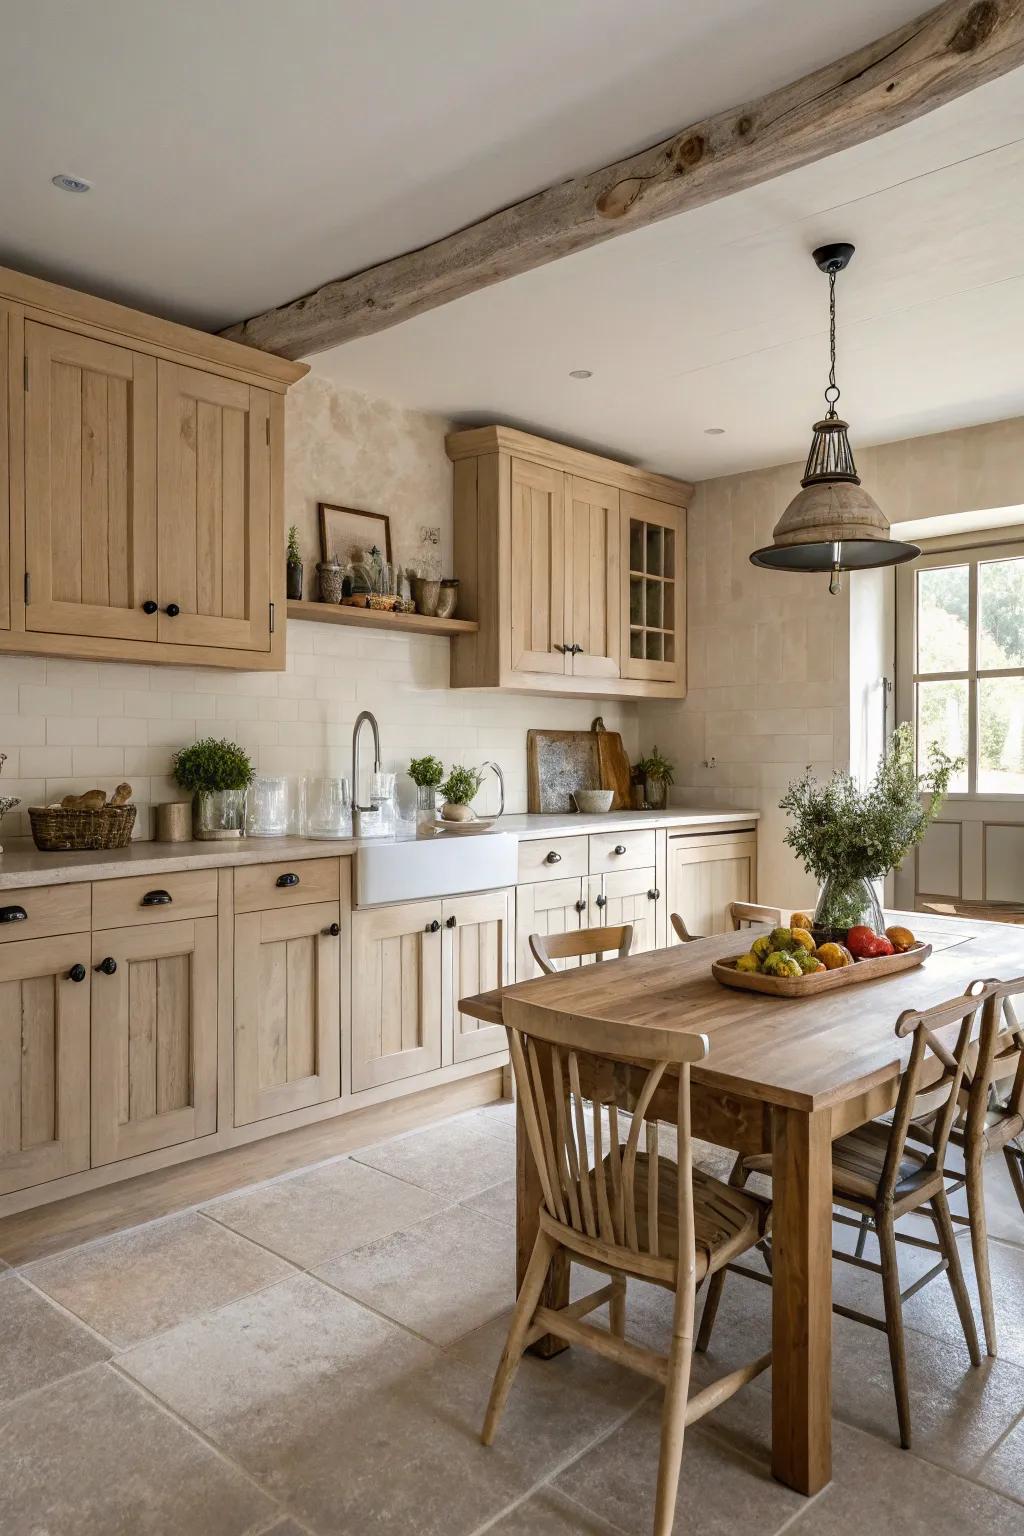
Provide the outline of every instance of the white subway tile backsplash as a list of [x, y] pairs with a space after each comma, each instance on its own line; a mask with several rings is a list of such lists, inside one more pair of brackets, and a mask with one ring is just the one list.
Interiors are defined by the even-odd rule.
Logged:
[[46, 739], [48, 745], [95, 745], [97, 741], [97, 718], [51, 715], [46, 718]]

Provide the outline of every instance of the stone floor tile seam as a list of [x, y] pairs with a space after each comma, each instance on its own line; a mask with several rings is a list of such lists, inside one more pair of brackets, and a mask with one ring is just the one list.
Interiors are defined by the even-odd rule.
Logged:
[[[491, 1185], [456, 1203], [459, 1207], [468, 1206], [470, 1201], [475, 1202], [490, 1192], [500, 1188], [505, 1184], [509, 1182], [508, 1179], [502, 1179]], [[507, 1223], [504, 1217], [491, 1216], [484, 1208], [477, 1210], [474, 1205], [474, 1212], [495, 1224], [505, 1227]]]
[[[449, 1203], [440, 1203], [432, 1209], [410, 1221], [408, 1225], [403, 1225], [361, 1244], [355, 1249], [333, 1250], [329, 1253], [318, 1258], [308, 1272], [313, 1273], [320, 1279], [319, 1268], [337, 1260], [347, 1258], [377, 1243], [411, 1232], [444, 1214], [462, 1208], [463, 1202], [456, 1201]], [[422, 1186], [409, 1185], [404, 1179], [395, 1181], [429, 1194]]]
[[[362, 1310], [417, 1340], [417, 1342], [426, 1344], [440, 1356], [452, 1345], [443, 1346], [412, 1328], [343, 1289], [343, 1287], [319, 1273], [309, 1271], [309, 1277]], [[461, 1335], [459, 1340], [453, 1340], [453, 1345], [468, 1335]], [[477, 1330], [469, 1329], [467, 1334]]]
[[4, 1400], [0, 1407], [0, 1420], [4, 1417], [9, 1410], [16, 1407], [20, 1410], [30, 1405], [32, 1399], [59, 1386], [63, 1387], [76, 1379], [99, 1369], [110, 1362], [104, 1361], [95, 1361], [55, 1378], [46, 1381]]
[[26, 1274], [18, 1272], [20, 1280], [38, 1297], [69, 1320], [89, 1334], [98, 1342], [115, 1354], [121, 1348], [65, 1304], [54, 1297], [40, 1287]]

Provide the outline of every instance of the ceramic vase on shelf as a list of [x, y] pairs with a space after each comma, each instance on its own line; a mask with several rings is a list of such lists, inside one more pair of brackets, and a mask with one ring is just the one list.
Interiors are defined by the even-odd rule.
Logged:
[[843, 942], [849, 929], [854, 926], [864, 924], [877, 933], [884, 933], [885, 925], [881, 905], [873, 883], [864, 877], [833, 874], [826, 879], [821, 889], [814, 913], [814, 927], [816, 936], [820, 932], [831, 941]]
[[303, 577], [303, 563], [289, 560], [286, 564], [286, 594], [289, 601], [302, 599]]
[[196, 840], [221, 840], [241, 837], [243, 833], [247, 790], [199, 790], [195, 792], [193, 803], [193, 834]]

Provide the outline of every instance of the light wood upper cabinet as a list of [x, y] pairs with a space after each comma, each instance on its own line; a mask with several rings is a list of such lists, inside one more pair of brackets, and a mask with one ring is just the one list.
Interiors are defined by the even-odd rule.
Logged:
[[88, 934], [68, 937], [21, 940], [0, 945], [0, 1195], [86, 1169], [90, 1161], [89, 1130], [90, 999]]
[[90, 658], [280, 670], [284, 665], [283, 394], [306, 367], [0, 268], [0, 537], [0, 650]]
[[217, 1049], [218, 989], [217, 918], [211, 917], [190, 921], [169, 921], [97, 932], [92, 935], [92, 1056], [92, 1162], [94, 1167], [213, 1134], [217, 1127]]
[[685, 691], [685, 509], [692, 494], [691, 486], [503, 427], [488, 427], [449, 434], [446, 447], [454, 465], [454, 568], [461, 583], [460, 616], [477, 620], [479, 632], [452, 639], [451, 685], [603, 697], [681, 697]]
[[157, 380], [158, 418], [159, 639], [185, 645], [257, 651], [268, 650], [270, 642], [270, 508], [271, 496], [270, 397], [267, 391], [198, 370], [160, 361]]

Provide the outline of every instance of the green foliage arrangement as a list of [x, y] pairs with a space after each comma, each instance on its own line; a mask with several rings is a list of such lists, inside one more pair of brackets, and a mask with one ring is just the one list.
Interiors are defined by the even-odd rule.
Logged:
[[456, 805], [469, 805], [479, 791], [484, 779], [484, 772], [479, 769], [457, 765], [453, 765], [446, 780], [440, 786], [440, 793], [446, 803]]
[[669, 785], [674, 784], [674, 765], [654, 746], [650, 754], [640, 759], [636, 766], [638, 771], [647, 779]]
[[896, 729], [873, 781], [863, 791], [846, 772], [838, 772], [822, 785], [808, 771], [790, 786], [778, 804], [792, 819], [784, 840], [819, 883], [834, 878], [852, 880], [877, 880], [902, 863], [906, 854], [920, 842], [939, 809], [953, 776], [963, 768], [963, 761], [950, 758], [936, 743], [930, 746], [928, 772], [916, 773], [913, 728], [905, 722]]
[[302, 562], [299, 546], [297, 524], [289, 526], [287, 545], [287, 564], [301, 564]]
[[254, 769], [248, 754], [238, 745], [229, 741], [206, 738], [179, 750], [173, 758], [172, 769], [175, 779], [182, 788], [194, 793], [202, 791], [243, 790], [248, 788], [254, 776]]
[[441, 784], [444, 774], [443, 762], [435, 756], [428, 755], [421, 758], [411, 760], [408, 769], [408, 774], [417, 787], [435, 788]]

